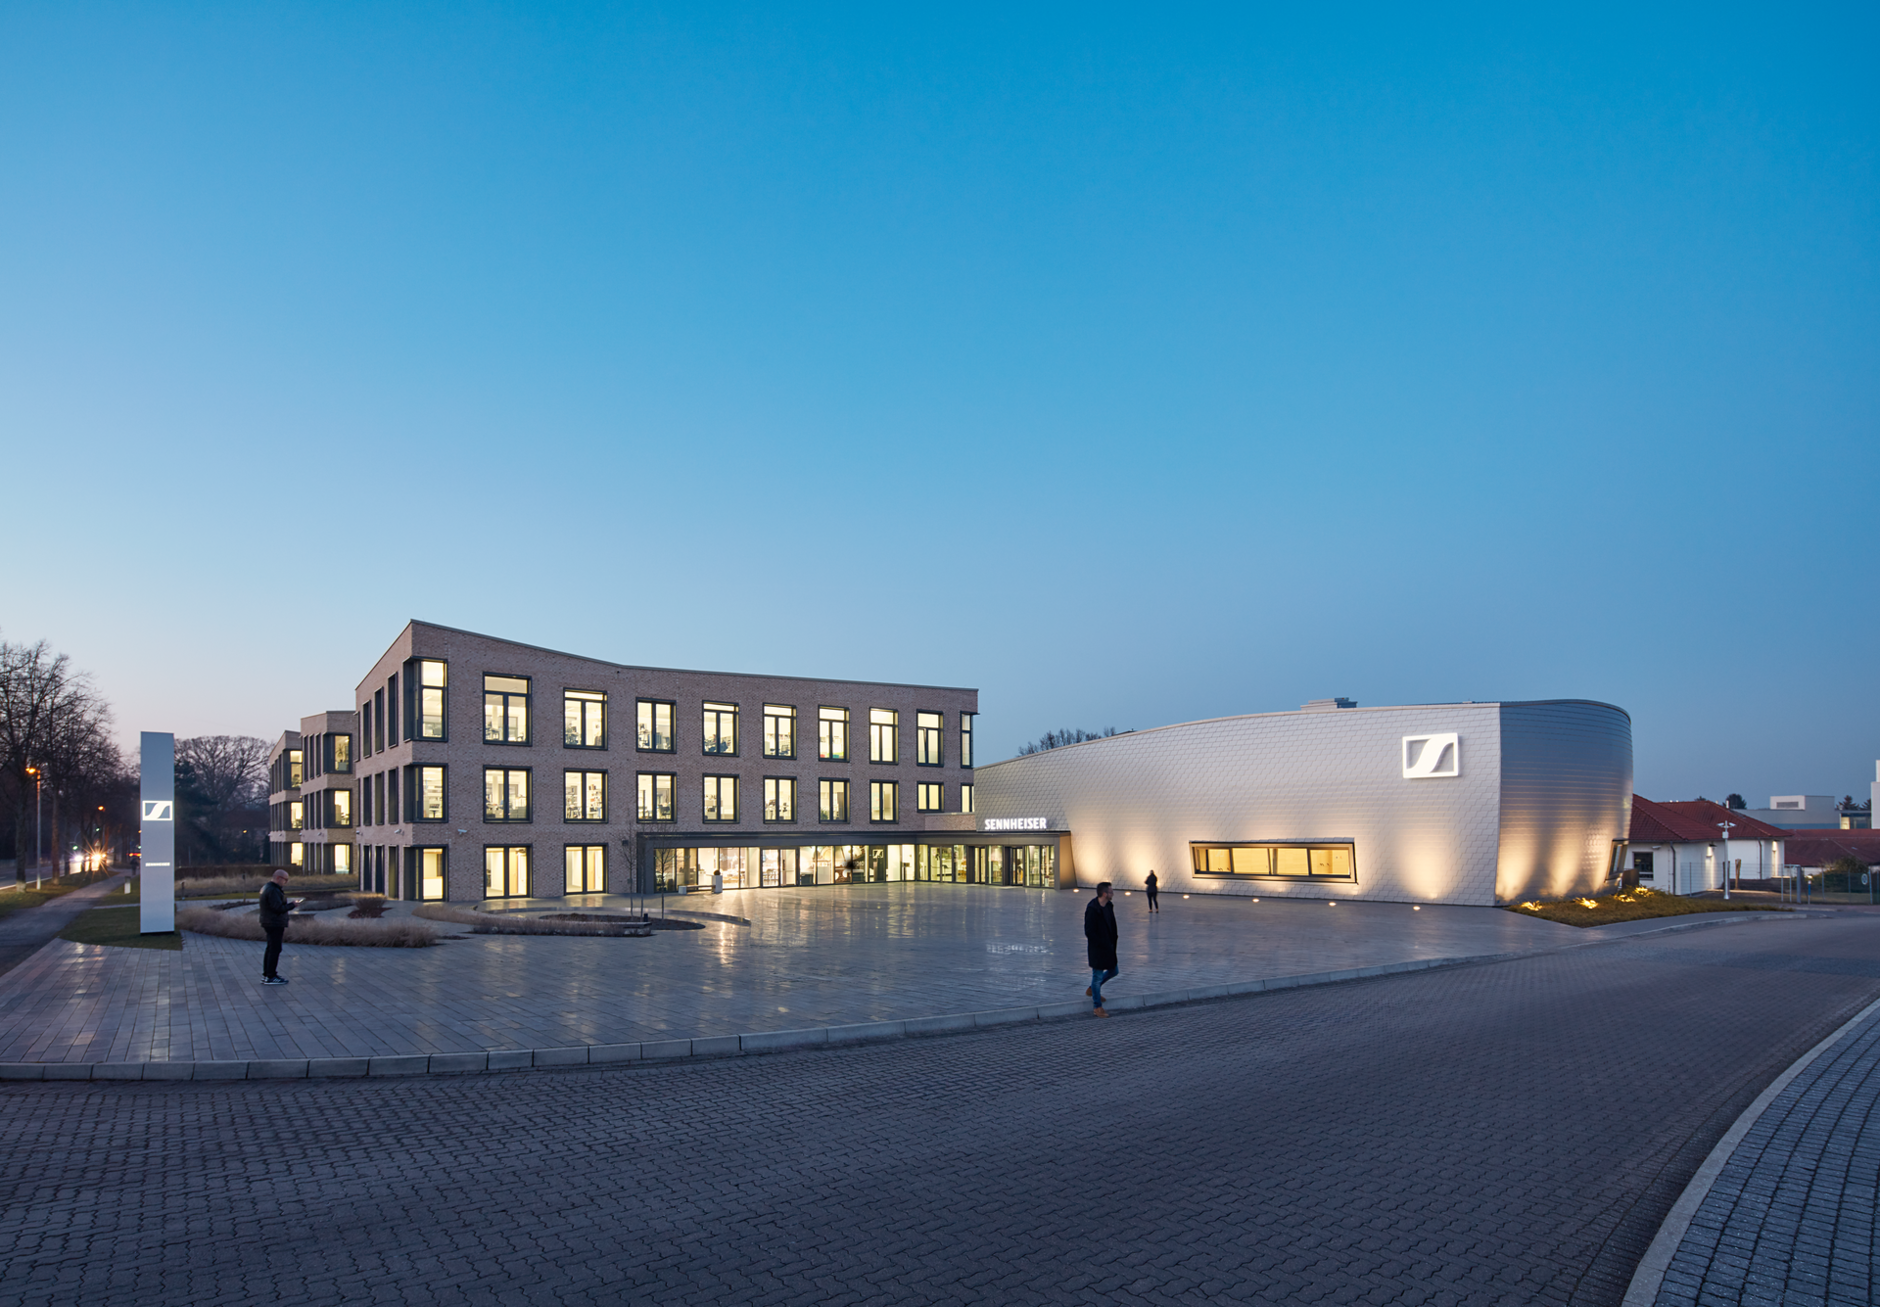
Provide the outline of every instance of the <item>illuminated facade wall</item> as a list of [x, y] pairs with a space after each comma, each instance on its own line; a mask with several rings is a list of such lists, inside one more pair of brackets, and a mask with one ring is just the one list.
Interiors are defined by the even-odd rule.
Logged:
[[[1153, 729], [1057, 749], [980, 768], [976, 795], [979, 820], [1038, 818], [1070, 835], [1077, 882], [1139, 886], [1152, 868], [1164, 889], [1260, 896], [1368, 899], [1486, 905], [1529, 897], [1589, 891], [1605, 881], [1631, 806], [1632, 762], [1629, 717], [1620, 709], [1584, 701], [1333, 709], [1241, 716]], [[1405, 737], [1430, 737], [1406, 761]], [[1438, 758], [1450, 735], [1456, 736], [1454, 755]]]

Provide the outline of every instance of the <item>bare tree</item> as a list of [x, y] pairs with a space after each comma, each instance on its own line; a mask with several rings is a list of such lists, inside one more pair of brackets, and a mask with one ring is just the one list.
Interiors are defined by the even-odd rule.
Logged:
[[179, 860], [190, 863], [256, 860], [265, 855], [265, 847], [256, 849], [252, 831], [266, 829], [266, 820], [258, 820], [257, 811], [265, 806], [267, 795], [266, 763], [270, 744], [258, 737], [218, 735], [180, 739], [176, 746]]
[[1087, 731], [1080, 728], [1073, 728], [1057, 731], [1048, 731], [1036, 741], [1020, 746], [1018, 756], [1025, 756], [1072, 744], [1112, 737], [1133, 732], [1110, 726], [1099, 732]]
[[66, 655], [54, 653], [43, 639], [31, 645], [0, 641], [0, 782], [11, 800], [16, 857], [20, 853], [21, 833], [28, 828], [27, 812], [41, 784], [48, 790], [53, 807], [53, 843], [59, 848], [59, 800], [68, 793], [67, 814], [80, 791], [105, 783], [122, 772], [123, 762], [109, 735], [110, 709], [95, 691], [88, 675], [73, 671]]

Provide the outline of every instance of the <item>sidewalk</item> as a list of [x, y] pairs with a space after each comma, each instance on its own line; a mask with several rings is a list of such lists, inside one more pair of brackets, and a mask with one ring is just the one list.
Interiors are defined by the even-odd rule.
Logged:
[[1727, 1307], [1750, 1304], [1869, 1307], [1880, 1290], [1876, 1214], [1880, 1185], [1880, 1010], [1874, 1010], [1805, 1067], [1764, 1107], [1722, 1164], [1677, 1245], [1655, 1294], [1636, 1280], [1627, 1307]]
[[64, 929], [71, 921], [98, 902], [104, 895], [120, 886], [125, 878], [120, 875], [68, 893], [34, 907], [11, 913], [0, 920], [0, 977], [23, 963]]

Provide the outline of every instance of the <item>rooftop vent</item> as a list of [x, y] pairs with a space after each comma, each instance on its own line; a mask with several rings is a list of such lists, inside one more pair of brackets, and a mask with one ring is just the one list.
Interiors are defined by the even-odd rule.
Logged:
[[1302, 705], [1300, 710], [1306, 712], [1321, 712], [1352, 708], [1358, 706], [1354, 700], [1342, 697], [1312, 700]]

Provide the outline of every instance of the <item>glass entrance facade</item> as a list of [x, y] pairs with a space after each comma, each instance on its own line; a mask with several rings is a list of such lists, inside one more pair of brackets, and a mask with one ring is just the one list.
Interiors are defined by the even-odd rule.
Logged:
[[1053, 888], [1057, 882], [1057, 844], [1002, 846], [889, 843], [864, 845], [657, 848], [651, 851], [651, 891], [669, 893], [711, 887], [716, 874], [724, 890], [908, 882], [950, 883], [1029, 888]]

